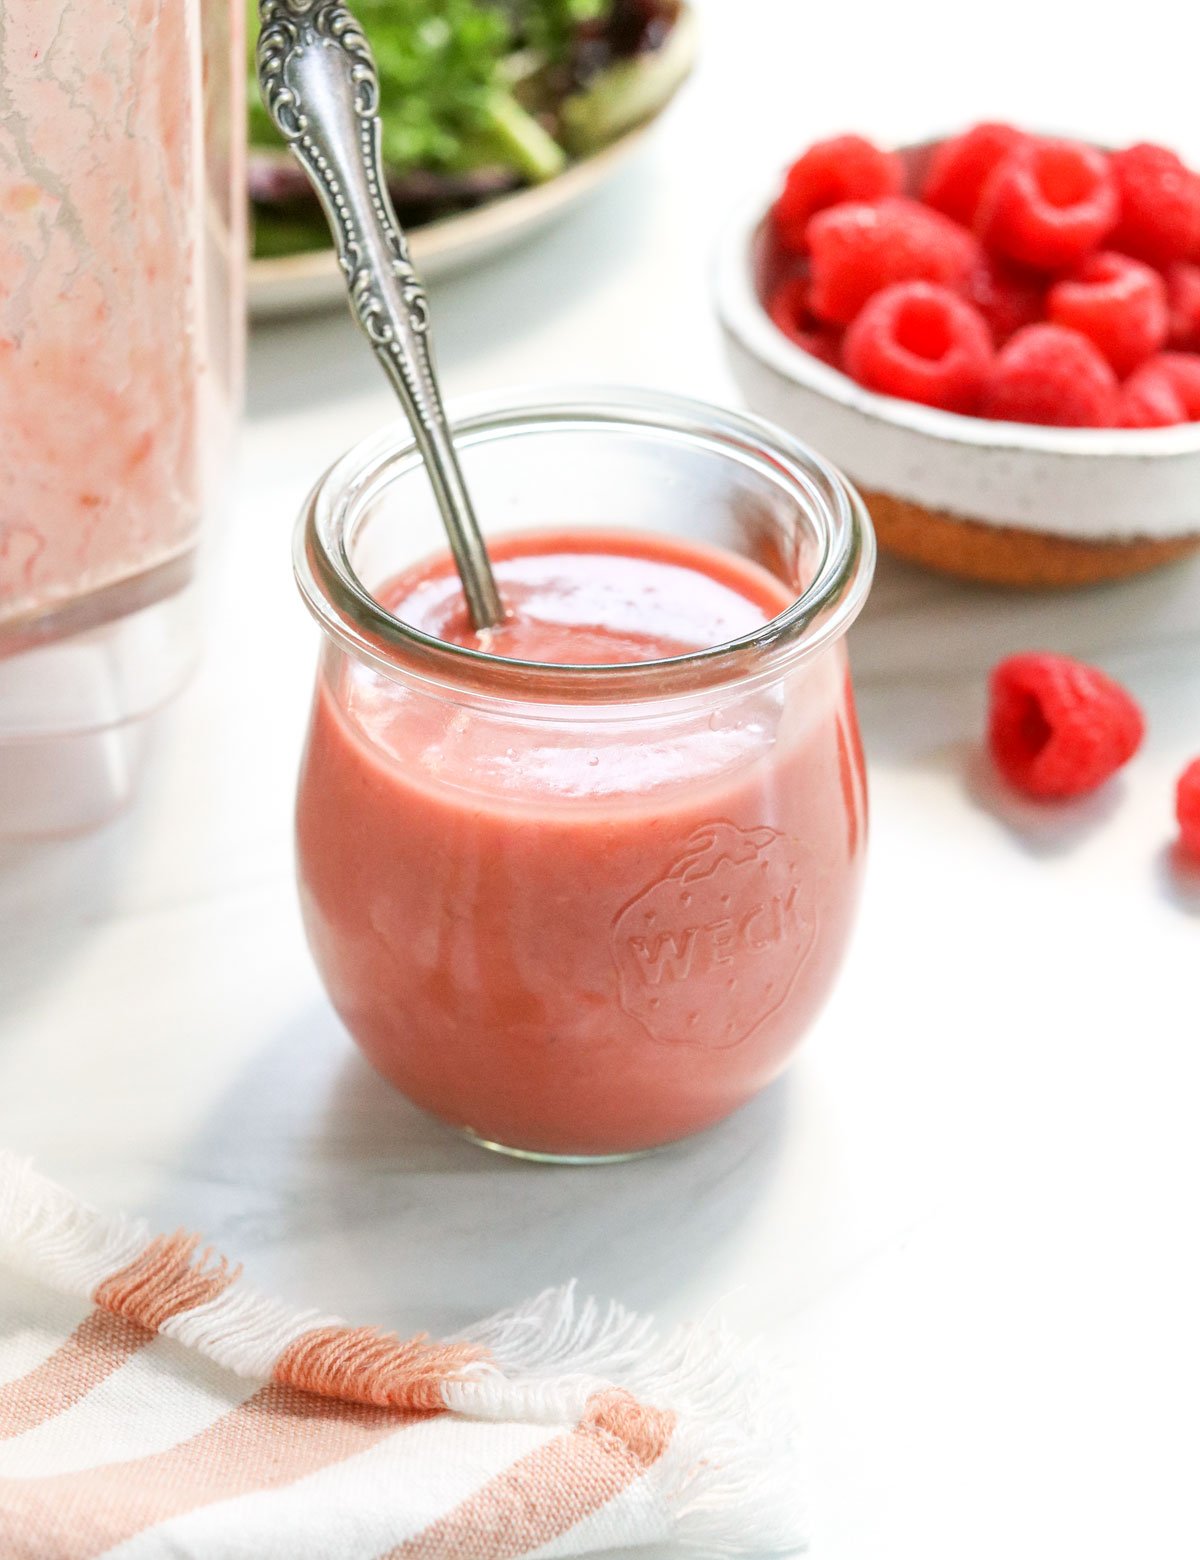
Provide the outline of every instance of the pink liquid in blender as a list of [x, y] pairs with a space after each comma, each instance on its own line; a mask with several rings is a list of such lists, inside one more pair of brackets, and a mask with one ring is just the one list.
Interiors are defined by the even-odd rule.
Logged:
[[201, 408], [219, 389], [204, 360], [208, 334], [201, 277], [204, 208], [200, 112], [203, 64], [216, 80], [229, 73], [228, 58], [202, 62], [192, 4], [137, 0], [4, 0], [0, 55], [5, 100], [0, 118], [0, 654], [6, 627], [178, 562], [193, 547], [200, 508]]

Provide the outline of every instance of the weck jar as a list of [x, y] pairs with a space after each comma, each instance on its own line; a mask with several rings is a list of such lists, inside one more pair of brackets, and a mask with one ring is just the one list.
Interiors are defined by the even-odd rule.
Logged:
[[369, 1061], [413, 1102], [485, 1145], [530, 1157], [583, 1161], [631, 1155], [686, 1136], [727, 1116], [778, 1075], [826, 1000], [852, 929], [865, 853], [866, 793], [844, 638], [870, 587], [875, 545], [862, 502], [843, 478], [815, 454], [763, 423], [662, 394], [586, 390], [478, 403], [455, 421], [464, 471], [494, 550], [517, 533], [620, 530], [711, 549], [769, 571], [781, 608], [762, 628], [697, 652], [634, 664], [562, 665], [518, 661], [440, 641], [386, 609], [387, 584], [442, 543], [427, 476], [407, 434], [390, 430], [355, 447], [320, 480], [297, 527], [296, 570], [303, 596], [324, 632], [315, 700], [298, 792], [298, 878], [307, 937], [334, 1006]]
[[218, 504], [240, 389], [244, 312], [244, 0], [4, 0], [0, 37], [0, 649], [0, 833], [55, 832], [97, 823], [128, 796], [144, 735], [143, 719], [178, 687], [195, 654], [195, 559], [206, 516]]

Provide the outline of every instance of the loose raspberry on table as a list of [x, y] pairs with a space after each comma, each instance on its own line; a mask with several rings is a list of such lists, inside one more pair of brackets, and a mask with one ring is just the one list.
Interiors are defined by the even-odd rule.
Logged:
[[990, 328], [995, 345], [1002, 346], [1018, 329], [1044, 319], [1045, 278], [985, 253], [968, 277], [964, 289], [967, 299], [978, 309]]
[[1092, 147], [1071, 141], [1038, 139], [1017, 147], [997, 164], [982, 187], [975, 227], [987, 247], [1019, 263], [1049, 270], [1061, 270], [1077, 264], [1106, 238], [1117, 222], [1119, 207], [1117, 186], [1105, 155]]
[[1065, 656], [1047, 653], [1018, 654], [999, 663], [991, 673], [987, 741], [996, 766], [1012, 786], [1028, 795], [1042, 799], [1062, 799], [1084, 795], [1098, 788], [1135, 754], [1143, 740], [1144, 722], [1139, 706], [1121, 686], [1098, 669]]
[[1118, 381], [1111, 367], [1092, 342], [1076, 331], [1054, 324], [1037, 324], [1020, 329], [998, 353], [981, 397], [982, 414], [995, 419], [1048, 425], [1109, 427], [1115, 424], [1118, 412]]
[[810, 218], [820, 210], [848, 201], [871, 201], [900, 193], [904, 179], [903, 163], [896, 153], [883, 150], [861, 136], [849, 134], [821, 141], [809, 147], [789, 168], [783, 189], [773, 207], [774, 228], [782, 246], [791, 253], [803, 253], [806, 248], [805, 232]]
[[1146, 428], [1178, 425], [1188, 420], [1184, 404], [1168, 374], [1152, 359], [1132, 374], [1120, 387], [1117, 426], [1129, 428]]
[[1006, 123], [984, 122], [975, 125], [962, 134], [947, 138], [934, 149], [920, 197], [927, 204], [970, 228], [974, 223], [983, 186], [994, 169], [1009, 153], [1029, 140], [1025, 133]]
[[843, 356], [846, 370], [858, 383], [882, 393], [965, 414], [975, 409], [994, 354], [990, 334], [979, 312], [959, 295], [934, 283], [914, 281], [895, 284], [876, 293], [864, 306], [846, 333]]
[[1087, 258], [1076, 270], [1054, 284], [1047, 295], [1047, 313], [1049, 320], [1076, 330], [1093, 342], [1120, 377], [1125, 377], [1166, 343], [1169, 323], [1166, 285], [1159, 273], [1136, 259], [1114, 252], [1100, 252]]
[[1200, 351], [1200, 265], [1180, 261], [1168, 266], [1164, 273], [1168, 302], [1169, 324], [1168, 342], [1171, 347], [1184, 351]]
[[1182, 850], [1200, 865], [1200, 756], [1188, 764], [1179, 777], [1176, 789], [1176, 816], [1179, 827], [1179, 842]]
[[1200, 252], [1200, 179], [1169, 149], [1150, 143], [1141, 143], [1111, 155], [1110, 164], [1119, 196], [1119, 218], [1112, 242], [1113, 246], [1160, 267], [1177, 260], [1186, 260]]
[[809, 305], [809, 282], [805, 276], [794, 276], [778, 284], [770, 294], [767, 307], [771, 320], [789, 339], [809, 353], [835, 367], [840, 366], [841, 356], [840, 334], [823, 325], [812, 315]]
[[866, 300], [884, 287], [900, 281], [925, 280], [952, 286], [960, 286], [980, 258], [977, 240], [958, 224], [914, 201], [895, 196], [872, 204], [857, 202], [840, 204], [819, 213], [808, 224], [808, 242], [811, 259], [811, 307], [819, 317], [836, 324], [850, 324]]

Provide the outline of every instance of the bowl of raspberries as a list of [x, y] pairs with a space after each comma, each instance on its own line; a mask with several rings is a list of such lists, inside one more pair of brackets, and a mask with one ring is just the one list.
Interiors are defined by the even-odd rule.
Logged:
[[839, 463], [864, 492], [882, 545], [897, 555], [951, 574], [1003, 585], [1061, 587], [1117, 578], [1176, 560], [1200, 547], [1200, 177], [1171, 149], [1147, 143], [1112, 150], [992, 122], [935, 141], [891, 151], [853, 134], [810, 145], [772, 192], [738, 215], [722, 246], [717, 273], [718, 306], [734, 371], [751, 406], [795, 431]]

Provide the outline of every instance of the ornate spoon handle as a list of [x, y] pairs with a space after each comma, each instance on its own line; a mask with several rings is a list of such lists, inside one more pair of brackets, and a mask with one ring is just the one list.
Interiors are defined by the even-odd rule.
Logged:
[[340, 0], [260, 0], [261, 29], [256, 57], [260, 90], [271, 117], [308, 175], [329, 219], [354, 314], [402, 401], [429, 474], [476, 629], [500, 623], [504, 613], [489, 560], [455, 452], [431, 358], [427, 298], [413, 267], [386, 186], [381, 161], [378, 78], [373, 56], [359, 24]]

